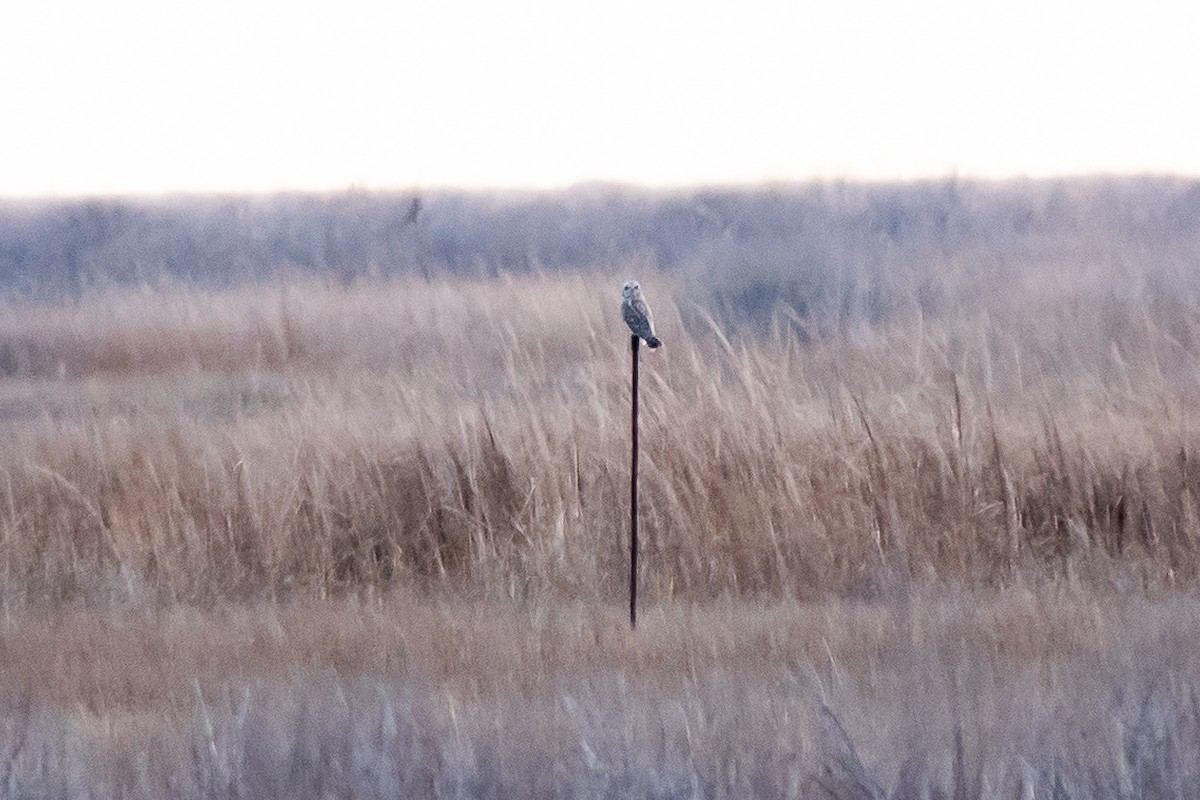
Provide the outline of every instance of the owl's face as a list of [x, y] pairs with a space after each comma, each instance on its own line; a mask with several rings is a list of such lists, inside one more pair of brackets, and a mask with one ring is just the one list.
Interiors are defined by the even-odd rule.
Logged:
[[640, 287], [637, 281], [629, 280], [624, 283], [622, 289], [623, 298], [628, 301], [632, 300], [640, 295]]

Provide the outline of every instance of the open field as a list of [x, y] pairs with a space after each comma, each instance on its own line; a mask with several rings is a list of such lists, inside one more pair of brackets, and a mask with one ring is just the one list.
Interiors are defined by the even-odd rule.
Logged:
[[[759, 292], [750, 273], [698, 279], [630, 261], [611, 271], [445, 278], [282, 279], [254, 287], [119, 286], [0, 306], [0, 788], [3, 796], [244, 797], [1179, 797], [1200, 778], [1200, 675], [1191, 644], [1200, 632], [1200, 434], [1194, 424], [1200, 379], [1200, 322], [1187, 247], [1107, 240], [1073, 255], [1009, 245], [981, 267], [983, 248], [951, 252], [849, 302], [880, 311], [819, 319], [780, 307], [743, 325], [704, 298]], [[666, 347], [642, 357], [643, 626], [628, 632], [623, 607], [627, 551], [628, 338], [617, 311], [620, 280], [638, 273]]]

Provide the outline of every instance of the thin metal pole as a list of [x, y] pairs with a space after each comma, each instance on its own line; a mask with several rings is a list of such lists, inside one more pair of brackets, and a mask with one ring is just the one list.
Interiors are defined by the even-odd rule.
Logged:
[[637, 579], [638, 533], [637, 479], [638, 469], [638, 392], [639, 370], [639, 348], [640, 338], [634, 334], [631, 338], [632, 373], [632, 401], [631, 424], [632, 442], [631, 455], [630, 514], [630, 567], [629, 586], [630, 620], [631, 628], [636, 628], [637, 614]]

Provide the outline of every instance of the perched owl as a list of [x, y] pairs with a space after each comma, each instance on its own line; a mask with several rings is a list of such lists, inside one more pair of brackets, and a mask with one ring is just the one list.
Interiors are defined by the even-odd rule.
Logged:
[[647, 346], [653, 349], [661, 346], [662, 342], [654, 333], [650, 310], [643, 298], [639, 284], [632, 279], [624, 283], [622, 289], [623, 298], [622, 307], [622, 315], [633, 334], [646, 341]]

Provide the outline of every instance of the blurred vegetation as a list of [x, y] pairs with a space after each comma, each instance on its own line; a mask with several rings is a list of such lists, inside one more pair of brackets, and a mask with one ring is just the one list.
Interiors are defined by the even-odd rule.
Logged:
[[216, 289], [313, 275], [348, 284], [358, 280], [402, 276], [440, 277], [559, 272], [637, 264], [679, 277], [682, 296], [717, 314], [725, 324], [749, 323], [762, 329], [782, 317], [804, 333], [879, 323], [915, 300], [923, 314], [937, 314], [985, 291], [1005, 292], [1015, 267], [1071, 263], [1137, 276], [1138, 287], [1112, 286], [1114, 292], [1151, 289], [1157, 295], [1195, 297], [1200, 287], [1191, 267], [1200, 255], [1200, 182], [1169, 178], [1090, 178], [995, 183], [953, 180], [887, 185], [824, 183], [768, 187], [651, 191], [599, 184], [549, 192], [367, 192], [258, 196], [83, 199], [70, 201], [10, 201], [0, 204], [0, 290], [10, 295], [59, 299], [114, 285], [184, 284]]

